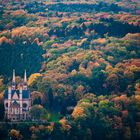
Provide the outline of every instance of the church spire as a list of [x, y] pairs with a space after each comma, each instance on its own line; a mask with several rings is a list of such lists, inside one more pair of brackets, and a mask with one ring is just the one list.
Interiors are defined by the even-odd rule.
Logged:
[[27, 90], [28, 89], [27, 84], [27, 76], [26, 71], [25, 69], [24, 76], [24, 81], [23, 86], [23, 90]]
[[13, 71], [13, 76], [12, 83], [15, 83], [15, 68]]
[[24, 76], [24, 83], [27, 83], [27, 76], [26, 71], [25, 69]]
[[15, 90], [15, 81], [16, 83], [15, 78], [15, 70], [13, 70], [13, 74], [12, 83], [12, 90]]

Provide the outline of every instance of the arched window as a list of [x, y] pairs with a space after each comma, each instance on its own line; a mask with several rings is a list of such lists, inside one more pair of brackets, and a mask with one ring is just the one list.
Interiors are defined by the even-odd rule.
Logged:
[[25, 103], [23, 103], [23, 108], [26, 108], [27, 106], [27, 104]]
[[6, 108], [8, 108], [8, 103], [4, 104], [6, 105]]

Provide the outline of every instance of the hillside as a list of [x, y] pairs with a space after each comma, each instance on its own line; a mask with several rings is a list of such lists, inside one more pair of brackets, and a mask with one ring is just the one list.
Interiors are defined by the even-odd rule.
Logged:
[[140, 139], [140, 15], [140, 4], [139, 0], [91, 0], [87, 1], [83, 0], [78, 1], [74, 0], [56, 0], [52, 1], [42, 0], [38, 1], [34, 0], [18, 0], [14, 1], [4, 0], [0, 2], [0, 87], [0, 118], [1, 122], [5, 122], [4, 117], [4, 108], [3, 104], [4, 98], [3, 93], [10, 83], [12, 76], [12, 70], [15, 69], [16, 73], [16, 80], [19, 81], [23, 76], [23, 71], [27, 69], [28, 83], [33, 101], [33, 105], [31, 115], [36, 117], [38, 122], [10, 124], [4, 124], [0, 123], [0, 137], [4, 140], [10, 137], [14, 140], [17, 139], [32, 139], [69, 140], [136, 140]]

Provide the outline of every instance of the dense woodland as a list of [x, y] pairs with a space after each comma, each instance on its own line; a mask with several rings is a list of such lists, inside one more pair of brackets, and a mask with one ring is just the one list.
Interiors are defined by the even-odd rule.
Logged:
[[[140, 4], [139, 0], [96, 0], [82, 1], [55, 0], [51, 2], [44, 0], [15, 0], [1, 0], [0, 7], [0, 136], [1, 140], [7, 140], [11, 137], [12, 140], [28, 140], [32, 139], [37, 140], [42, 140], [46, 139], [51, 140], [140, 140], [140, 15]], [[23, 76], [24, 69], [27, 69], [28, 83], [32, 95], [33, 105], [30, 114], [36, 118], [37, 122], [8, 123], [8, 120], [4, 120], [4, 108], [3, 104], [4, 98], [4, 91], [10, 83], [13, 69], [16, 69], [16, 81], [20, 81]]]

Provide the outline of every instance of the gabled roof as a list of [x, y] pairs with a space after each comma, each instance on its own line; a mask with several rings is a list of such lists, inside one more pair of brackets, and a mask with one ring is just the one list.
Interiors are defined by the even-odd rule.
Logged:
[[19, 97], [17, 93], [15, 92], [17, 91], [15, 91], [12, 97], [12, 99], [16, 99], [15, 100], [19, 99]]
[[[28, 90], [22, 90], [22, 98], [25, 99], [30, 98], [30, 91]], [[11, 92], [12, 98], [15, 92], [16, 92], [16, 93], [18, 96], [19, 98], [20, 91], [18, 90], [12, 90]], [[4, 98], [7, 99], [8, 99], [8, 90], [5, 90], [4, 94]]]
[[23, 100], [25, 98], [30, 98], [30, 91], [28, 90], [23, 90], [22, 92], [22, 96]]

